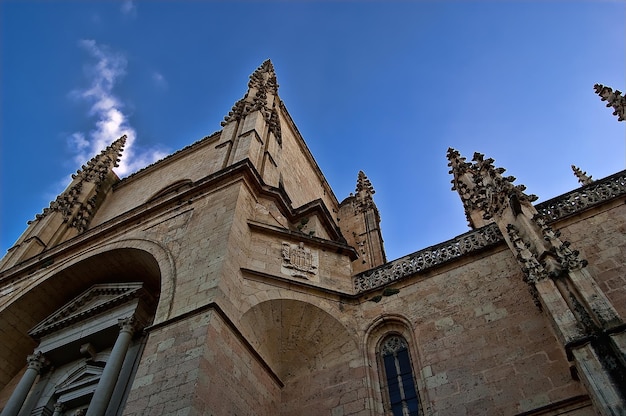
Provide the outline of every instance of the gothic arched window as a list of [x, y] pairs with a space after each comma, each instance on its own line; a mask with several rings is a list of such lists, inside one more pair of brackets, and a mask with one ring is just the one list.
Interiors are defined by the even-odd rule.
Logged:
[[405, 339], [398, 335], [394, 334], [386, 337], [381, 344], [379, 354], [379, 358], [382, 365], [382, 369], [384, 373], [382, 378], [383, 388], [386, 392], [388, 402], [385, 407], [394, 416], [417, 416], [419, 413], [419, 401], [407, 343]]

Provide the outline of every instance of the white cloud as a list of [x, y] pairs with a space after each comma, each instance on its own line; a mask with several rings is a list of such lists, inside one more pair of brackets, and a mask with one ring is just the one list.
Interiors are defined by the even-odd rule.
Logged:
[[82, 90], [73, 91], [71, 95], [91, 104], [89, 115], [96, 118], [95, 128], [86, 135], [82, 132], [75, 132], [67, 139], [75, 152], [75, 161], [81, 165], [123, 135], [127, 136], [124, 152], [116, 172], [119, 176], [124, 176], [153, 162], [164, 157], [166, 153], [155, 150], [147, 150], [137, 151], [134, 145], [136, 137], [136, 131], [130, 124], [127, 116], [124, 112], [124, 104], [112, 93], [116, 83], [126, 72], [127, 61], [123, 55], [112, 51], [105, 46], [99, 45], [93, 40], [82, 40], [79, 44], [96, 60], [95, 64], [87, 65], [86, 71], [90, 81], [90, 86]]
[[166, 80], [162, 74], [156, 71], [154, 71], [152, 75], [152, 79], [156, 86], [163, 89], [167, 88], [168, 85]]
[[137, 12], [137, 8], [135, 3], [131, 0], [124, 0], [122, 3], [121, 7], [121, 11], [124, 15], [132, 17], [135, 17]]
[[89, 148], [90, 144], [88, 140], [85, 137], [83, 133], [79, 132], [74, 132], [69, 138], [70, 143], [78, 150], [80, 151], [84, 151]]

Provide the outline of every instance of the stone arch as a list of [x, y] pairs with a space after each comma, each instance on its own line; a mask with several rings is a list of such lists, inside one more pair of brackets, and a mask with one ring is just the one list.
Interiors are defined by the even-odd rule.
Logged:
[[0, 337], [4, 340], [11, 340], [0, 351], [0, 359], [5, 365], [0, 373], [0, 389], [4, 388], [25, 365], [27, 355], [32, 354], [37, 343], [28, 336], [28, 331], [59, 308], [96, 283], [104, 283], [143, 282], [145, 287], [157, 301], [155, 320], [167, 319], [175, 285], [173, 264], [166, 251], [156, 244], [145, 240], [126, 240], [91, 248], [57, 264], [48, 267], [40, 276], [25, 277], [32, 281], [16, 292], [9, 294], [0, 312]]
[[381, 345], [386, 338], [391, 335], [398, 335], [405, 339], [409, 345], [409, 354], [413, 365], [413, 369], [417, 384], [418, 393], [421, 400], [422, 411], [424, 411], [428, 403], [425, 386], [420, 375], [422, 369], [417, 340], [415, 331], [409, 319], [402, 315], [398, 314], [386, 314], [379, 317], [370, 324], [365, 333], [363, 349], [365, 356], [366, 366], [369, 370], [367, 374], [367, 380], [370, 391], [370, 397], [374, 398], [373, 408], [382, 415], [384, 411], [383, 404], [384, 400], [381, 385], [381, 364], [378, 359], [377, 355], [380, 351]]
[[351, 353], [358, 355], [358, 346], [342, 323], [330, 314], [319, 307], [304, 301], [289, 299], [274, 299], [257, 304], [244, 313], [240, 321], [245, 332], [249, 334], [249, 341], [281, 379], [285, 383], [293, 379], [327, 367], [332, 363]]
[[166, 186], [160, 190], [155, 193], [154, 195], [149, 198], [147, 202], [152, 202], [165, 196], [169, 194], [180, 193], [180, 192], [189, 188], [193, 186], [193, 183], [191, 179], [181, 179], [183, 180], [178, 180]]

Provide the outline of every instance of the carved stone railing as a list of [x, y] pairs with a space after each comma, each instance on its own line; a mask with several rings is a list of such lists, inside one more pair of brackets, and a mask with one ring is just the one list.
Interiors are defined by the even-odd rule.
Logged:
[[492, 223], [479, 229], [468, 232], [453, 239], [419, 251], [358, 275], [354, 277], [354, 288], [357, 293], [378, 287], [418, 272], [424, 271], [471, 252], [477, 251], [493, 245], [504, 239], [496, 224]]
[[545, 217], [550, 223], [560, 219], [584, 210], [606, 201], [626, 194], [626, 171], [622, 171], [615, 174], [585, 186], [536, 205], [535, 207], [539, 213]]
[[[408, 255], [373, 269], [360, 273], [354, 277], [354, 288], [357, 293], [384, 286], [387, 284], [440, 265], [466, 254], [478, 251], [494, 245], [504, 240], [495, 222], [479, 229], [474, 230], [442, 243]], [[614, 198], [626, 195], [626, 171], [622, 171], [588, 185], [536, 205], [535, 209], [551, 223], [568, 216], [577, 213]]]

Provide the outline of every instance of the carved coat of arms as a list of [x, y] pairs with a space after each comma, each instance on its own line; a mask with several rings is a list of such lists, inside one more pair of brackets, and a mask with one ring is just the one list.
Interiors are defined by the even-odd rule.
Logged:
[[295, 245], [284, 242], [282, 245], [282, 260], [281, 271], [284, 273], [294, 277], [310, 278], [317, 274], [318, 266], [318, 254], [308, 248], [305, 248], [302, 242], [297, 245]]

